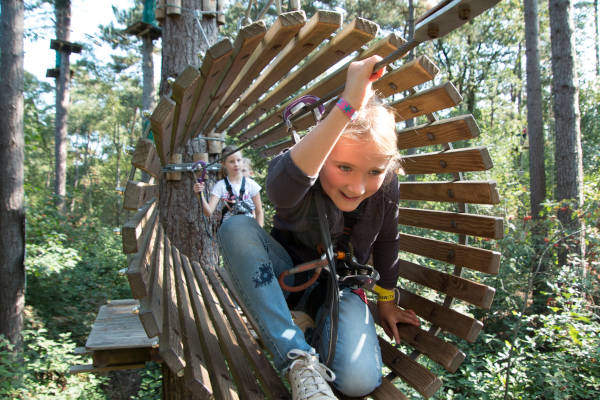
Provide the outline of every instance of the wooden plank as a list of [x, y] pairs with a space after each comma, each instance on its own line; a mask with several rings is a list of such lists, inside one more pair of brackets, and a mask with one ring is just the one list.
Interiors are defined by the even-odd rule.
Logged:
[[126, 275], [134, 298], [139, 299], [147, 297], [149, 289], [149, 278], [151, 265], [154, 255], [156, 235], [158, 228], [158, 212], [155, 208], [153, 219], [146, 225], [146, 229], [142, 236], [143, 245], [140, 247], [138, 252], [129, 260]]
[[201, 83], [195, 90], [192, 109], [186, 119], [185, 134], [184, 142], [188, 139], [197, 136], [200, 128], [199, 123], [211, 99], [211, 94], [218, 84], [218, 77], [223, 73], [230, 61], [233, 49], [231, 42], [227, 39], [224, 39], [214, 45], [207, 51], [202, 63], [200, 70], [202, 77]]
[[160, 161], [153, 142], [152, 140], [145, 138], [139, 138], [131, 160], [133, 166], [147, 173], [155, 178], [159, 178], [160, 168]]
[[500, 0], [454, 0], [450, 1], [446, 1], [441, 7], [437, 7], [430, 13], [418, 22], [415, 28], [414, 39], [419, 42], [421, 42], [435, 38], [441, 37], [463, 25], [483, 12], [497, 4]]
[[[270, 398], [277, 399], [288, 398], [289, 393], [279, 377], [277, 373], [253, 337], [235, 305], [232, 298], [229, 293], [225, 291], [223, 283], [219, 280], [213, 268], [205, 266], [201, 267], [206, 275], [217, 297], [223, 311], [227, 317], [246, 355], [253, 365], [254, 369], [259, 375], [263, 388], [268, 392]], [[193, 262], [194, 269], [198, 269], [198, 264]], [[225, 272], [222, 268], [215, 269], [220, 272]]]
[[96, 350], [92, 352], [93, 366], [96, 368], [123, 365], [127, 365], [144, 363], [152, 360], [152, 347], [140, 347], [136, 348], [126, 348], [115, 350]]
[[477, 337], [483, 326], [482, 322], [439, 304], [403, 289], [397, 288], [399, 291], [399, 306], [405, 309], [412, 309], [421, 317], [429, 321], [434, 325], [438, 326], [444, 330], [472, 343]]
[[[228, 121], [233, 121], [243, 113], [264, 93], [268, 91], [281, 78], [296, 66], [323, 41], [342, 25], [342, 14], [337, 12], [318, 10], [313, 16], [299, 32], [293, 40], [289, 42], [273, 62], [261, 73], [250, 87], [243, 94], [228, 117]], [[229, 134], [233, 135], [254, 118], [255, 114], [251, 114], [245, 116], [230, 129]]]
[[[263, 38], [266, 32], [265, 22], [261, 20], [253, 23], [242, 28], [238, 33], [234, 42], [231, 60], [222, 77], [220, 77], [214, 91], [211, 95], [211, 101], [201, 120], [198, 125], [203, 131], [210, 132], [214, 127], [218, 121], [215, 111], [219, 105], [220, 100], [249, 59], [251, 55]], [[223, 113], [227, 110], [222, 110]]]
[[[424, 354], [450, 372], [455, 372], [465, 359], [465, 354], [461, 351], [453, 344], [443, 340], [432, 333], [415, 326], [406, 324], [396, 324], [401, 340], [423, 354]], [[375, 302], [369, 301], [369, 307], [376, 323], [381, 325], [380, 321], [377, 314], [377, 306]], [[417, 310], [413, 310], [418, 314]]]
[[394, 386], [394, 384], [387, 379], [382, 379], [382, 383], [374, 392], [370, 394], [375, 400], [408, 400], [408, 398], [398, 389]]
[[487, 148], [478, 146], [469, 148], [443, 151], [432, 153], [409, 156], [403, 156], [401, 165], [406, 174], [454, 173], [459, 172], [484, 171], [492, 168], [493, 164]]
[[455, 142], [462, 140], [469, 140], [478, 136], [480, 132], [479, 128], [473, 116], [469, 114], [442, 120], [405, 129], [398, 131], [397, 136], [398, 147], [400, 150]]
[[146, 348], [156, 346], [156, 340], [148, 338], [143, 329], [136, 313], [139, 305], [138, 300], [128, 299], [120, 301], [114, 301], [100, 307], [99, 311], [86, 342], [85, 347], [89, 351], [104, 350], [112, 350], [132, 348]]
[[449, 263], [463, 267], [494, 275], [498, 273], [500, 264], [500, 254], [499, 252], [453, 243], [406, 234], [400, 234], [399, 240], [400, 246], [400, 250]]
[[384, 75], [373, 84], [374, 91], [381, 97], [385, 98], [397, 93], [400, 93], [416, 86], [432, 80], [439, 73], [439, 69], [427, 56], [420, 56], [404, 64], [400, 67]]
[[426, 286], [439, 292], [460, 299], [484, 309], [489, 309], [493, 300], [495, 289], [491, 287], [453, 275], [438, 271], [413, 263], [403, 260], [399, 260], [400, 269], [400, 276], [413, 282]]
[[149, 295], [140, 300], [140, 308], [139, 317], [146, 333], [150, 338], [158, 335], [162, 332], [163, 320], [163, 309], [162, 305], [163, 301], [164, 255], [164, 232], [159, 223], [157, 239], [155, 243], [156, 248], [154, 252], [154, 257], [152, 267], [150, 272], [149, 285]]
[[130, 210], [137, 210], [146, 202], [153, 198], [158, 197], [158, 185], [154, 184], [129, 180], [127, 183], [123, 199], [123, 209]]
[[151, 127], [158, 154], [160, 159], [161, 165], [166, 165], [170, 155], [170, 140], [172, 129], [175, 104], [171, 99], [166, 96], [162, 96], [157, 106], [154, 110], [150, 118]]
[[155, 215], [155, 211], [157, 207], [157, 203], [155, 199], [150, 200], [142, 207], [128, 220], [124, 224], [121, 229], [121, 233], [123, 246], [123, 253], [128, 254], [137, 253], [140, 248], [142, 248], [142, 234], [147, 224], [153, 217]]
[[70, 374], [87, 373], [105, 372], [117, 370], [132, 369], [140, 369], [146, 367], [146, 363], [140, 363], [136, 364], [129, 364], [113, 366], [101, 367], [94, 367], [93, 364], [78, 365], [74, 365], [70, 367], [69, 372]]
[[459, 181], [455, 182], [400, 182], [400, 200], [414, 200], [479, 204], [498, 204], [500, 200], [495, 181]]
[[387, 341], [379, 337], [379, 342], [383, 361], [395, 374], [399, 376], [408, 384], [416, 390], [422, 395], [427, 398], [431, 397], [441, 386], [441, 380], [426, 368], [395, 348]]
[[214, 292], [207, 283], [207, 279], [198, 263], [194, 262], [192, 266], [199, 289], [198, 296], [203, 296], [205, 305], [207, 305], [207, 309], [214, 326], [221, 345], [220, 349], [223, 353], [218, 355], [222, 360], [223, 354], [226, 356], [230, 370], [235, 380], [239, 392], [250, 398], [261, 400], [265, 397], [253, 373], [248, 367], [248, 362], [232, 329], [225, 317], [223, 308], [217, 306], [217, 297]]
[[396, 110], [396, 121], [398, 122], [413, 118], [456, 106], [462, 101], [462, 97], [458, 92], [452, 83], [448, 82], [416, 93], [389, 105]]
[[[182, 257], [176, 247], [172, 246], [177, 297], [180, 321], [182, 328], [182, 335], [184, 355], [186, 360], [184, 374], [186, 385], [188, 389], [204, 398], [208, 398], [213, 396], [213, 387], [211, 381], [209, 369], [216, 369], [221, 366], [218, 359], [214, 364], [207, 357], [203, 348], [198, 330], [197, 325], [206, 325], [207, 321], [200, 321], [196, 320], [192, 306], [192, 301], [196, 301], [197, 293], [193, 291], [188, 292], [188, 286], [191, 282], [186, 281], [186, 274], [185, 270], [187, 266], [182, 261]], [[226, 368], [224, 376], [228, 376]], [[223, 372], [222, 367], [219, 372]], [[216, 345], [218, 349], [218, 341]]]
[[182, 332], [178, 315], [178, 307], [176, 295], [174, 272], [174, 266], [170, 241], [167, 235], [164, 235], [165, 239], [164, 262], [164, 276], [163, 280], [164, 284], [163, 291], [163, 324], [162, 331], [160, 335], [160, 343], [159, 352], [162, 357], [174, 374], [178, 374], [185, 368], [185, 362], [181, 337]]
[[503, 239], [503, 218], [462, 213], [406, 208], [401, 207], [399, 210], [399, 224], [462, 234], [499, 239]]
[[304, 90], [293, 99], [286, 102], [268, 115], [246, 130], [239, 135], [240, 138], [248, 138], [253, 137], [264, 131], [270, 127], [282, 121], [282, 114], [284, 109], [295, 99], [308, 94], [320, 97], [324, 97], [332, 91], [345, 84], [347, 69], [351, 61], [360, 60], [376, 54], [385, 57], [390, 54], [406, 41], [393, 33], [384, 38], [376, 41], [352, 60], [343, 65], [334, 72], [329, 74], [325, 77]]
[[[221, 117], [239, 96], [242, 92], [248, 88], [251, 83], [268, 63], [287, 45], [306, 22], [306, 18], [303, 11], [294, 11], [286, 13], [280, 14], [275, 22], [267, 32], [264, 37], [262, 42], [256, 49], [249, 60], [226, 92], [220, 104], [220, 111], [217, 115], [217, 119]], [[222, 122], [217, 123], [217, 131], [225, 130], [221, 128], [227, 125], [227, 115]]]
[[170, 136], [169, 153], [174, 154], [177, 148], [181, 143], [185, 134], [186, 126], [186, 122], [193, 106], [194, 96], [198, 87], [205, 81], [196, 67], [188, 65], [178, 76], [172, 86], [172, 98], [175, 103], [171, 135]]
[[[270, 91], [265, 96], [248, 114], [254, 113], [258, 110], [255, 116], [267, 110], [281, 102], [336, 63], [360, 48], [363, 45], [372, 39], [376, 35], [379, 28], [377, 24], [362, 18], [358, 17], [345, 26], [327, 45], [323, 47], [313, 56], [306, 61], [302, 67], [292, 72], [279, 82], [279, 84]], [[234, 122], [226, 119], [223, 126], [228, 126], [228, 122]]]

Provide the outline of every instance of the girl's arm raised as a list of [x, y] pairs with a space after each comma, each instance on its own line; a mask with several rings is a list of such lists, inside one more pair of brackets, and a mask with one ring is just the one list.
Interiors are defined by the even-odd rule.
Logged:
[[[334, 107], [324, 120], [320, 123], [298, 143], [291, 148], [291, 157], [295, 164], [308, 176], [314, 177], [318, 175], [326, 159], [337, 142], [341, 134], [349, 121], [348, 116], [337, 107]], [[360, 109], [368, 100], [372, 94], [371, 84], [383, 74], [383, 69], [373, 73], [373, 66], [383, 58], [376, 55], [360, 61], [352, 62], [348, 68], [346, 84], [341, 97], [356, 110]]]

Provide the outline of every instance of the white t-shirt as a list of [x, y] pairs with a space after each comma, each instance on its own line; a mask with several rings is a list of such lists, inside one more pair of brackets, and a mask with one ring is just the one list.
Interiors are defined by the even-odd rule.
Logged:
[[[249, 177], [245, 177], [245, 189], [242, 201], [248, 206], [243, 208], [246, 212], [243, 214], [248, 216], [253, 217], [253, 211], [255, 207], [252, 198], [261, 191], [261, 186]], [[211, 195], [215, 195], [224, 202], [230, 197], [226, 187], [224, 179], [218, 181], [218, 182], [212, 187]], [[242, 180], [238, 183], [232, 183], [230, 182], [236, 202], [239, 198], [239, 194]], [[233, 214], [228, 210], [223, 217], [223, 221], [230, 217]]]

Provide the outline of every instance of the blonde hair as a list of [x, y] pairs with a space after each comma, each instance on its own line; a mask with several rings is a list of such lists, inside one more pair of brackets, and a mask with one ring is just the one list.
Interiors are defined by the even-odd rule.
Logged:
[[341, 135], [360, 141], [372, 141], [381, 153], [390, 157], [390, 167], [394, 170], [400, 169], [400, 156], [398, 151], [395, 118], [395, 110], [383, 103], [379, 96], [374, 94], [370, 98], [368, 102], [355, 114], [355, 118], [349, 122]]

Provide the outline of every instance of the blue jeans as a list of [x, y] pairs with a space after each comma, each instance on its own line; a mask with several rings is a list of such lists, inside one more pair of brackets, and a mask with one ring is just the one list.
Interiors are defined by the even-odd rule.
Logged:
[[[316, 350], [307, 343], [303, 333], [294, 323], [283, 292], [278, 283], [277, 279], [280, 274], [294, 265], [286, 250], [250, 217], [238, 215], [224, 221], [218, 233], [218, 238], [224, 263], [242, 300], [258, 325], [260, 335], [273, 357], [275, 366], [282, 370], [290, 363], [286, 353], [294, 348], [315, 354]], [[367, 306], [359, 297], [348, 289], [343, 289], [340, 294], [338, 333], [335, 356], [331, 368], [337, 376], [333, 386], [347, 396], [363, 396], [371, 392], [381, 384], [381, 355], [373, 319]], [[327, 317], [320, 332], [314, 332], [323, 339], [316, 345], [322, 357], [327, 354], [327, 340], [329, 333], [330, 322]], [[319, 313], [326, 309], [322, 307]]]

